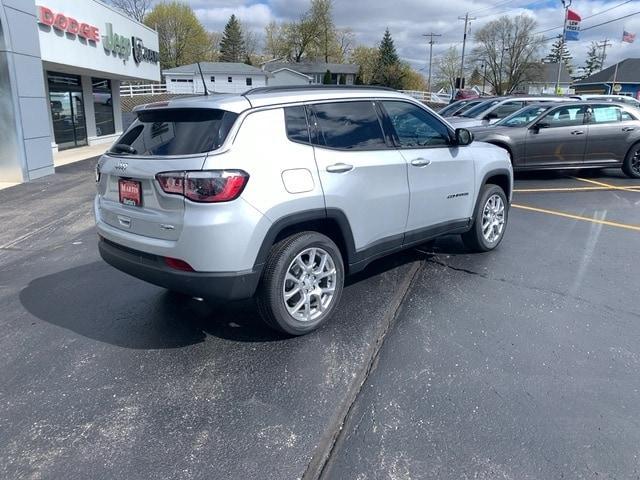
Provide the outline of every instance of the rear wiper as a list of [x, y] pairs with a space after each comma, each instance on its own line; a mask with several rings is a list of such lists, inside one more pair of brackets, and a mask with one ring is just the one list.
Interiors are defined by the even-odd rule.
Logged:
[[120, 144], [114, 144], [110, 150], [114, 153], [120, 153], [133, 154], [131, 155], [137, 154], [137, 150], [132, 147], [126, 144], [122, 144], [118, 143]]

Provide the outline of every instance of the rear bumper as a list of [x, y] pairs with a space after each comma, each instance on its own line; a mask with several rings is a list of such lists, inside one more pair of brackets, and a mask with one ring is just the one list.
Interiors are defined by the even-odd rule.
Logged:
[[99, 244], [99, 252], [104, 261], [117, 269], [137, 278], [168, 289], [197, 297], [224, 300], [238, 300], [252, 297], [257, 287], [261, 272], [257, 271], [213, 273], [209, 272], [186, 272], [170, 268], [166, 265], [161, 257], [125, 247], [100, 237]]

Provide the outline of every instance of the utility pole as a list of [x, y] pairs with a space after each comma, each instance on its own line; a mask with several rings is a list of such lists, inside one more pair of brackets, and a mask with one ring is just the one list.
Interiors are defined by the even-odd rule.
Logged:
[[606, 48], [612, 46], [612, 44], [607, 37], [600, 43], [598, 43], [598, 47], [603, 49], [602, 50], [601, 61], [600, 70], [604, 70], [604, 64], [606, 57]]
[[443, 36], [440, 34], [431, 33], [427, 34], [423, 34], [424, 37], [429, 37], [430, 39], [428, 43], [429, 45], [429, 57], [428, 80], [428, 85], [429, 93], [433, 92], [431, 86], [432, 74], [432, 58], [433, 46], [434, 42], [433, 38]]
[[469, 22], [477, 18], [470, 18], [468, 11], [464, 17], [458, 17], [459, 20], [465, 20], [464, 27], [464, 31], [462, 51], [461, 57], [460, 80], [460, 87], [462, 90], [462, 80], [464, 76], [464, 64], [465, 52], [467, 36], [468, 26]]
[[568, 10], [573, 0], [564, 1], [566, 0], [561, 0], [564, 10], [564, 14], [563, 29], [561, 41], [560, 46], [560, 57], [558, 61], [558, 70], [556, 83], [555, 90], [556, 95], [558, 94], [561, 76], [562, 66], [564, 62], [562, 56], [564, 51], [566, 38], [566, 26], [568, 14]]

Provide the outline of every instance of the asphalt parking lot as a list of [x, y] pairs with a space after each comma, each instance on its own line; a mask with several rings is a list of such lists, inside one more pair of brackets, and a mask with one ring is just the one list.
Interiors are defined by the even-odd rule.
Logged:
[[616, 170], [547, 173], [519, 175], [505, 239], [499, 249], [487, 254], [468, 254], [457, 237], [442, 238], [432, 246], [417, 249], [377, 262], [348, 283], [339, 315], [329, 325], [303, 338], [285, 338], [262, 326], [249, 302], [221, 306], [173, 295], [114, 270], [98, 258], [92, 212], [93, 160], [62, 167], [56, 176], [0, 191], [0, 298], [0, 478], [131, 479], [153, 478], [510, 479], [640, 479], [640, 317], [638, 248], [640, 244], [640, 181], [629, 180]]

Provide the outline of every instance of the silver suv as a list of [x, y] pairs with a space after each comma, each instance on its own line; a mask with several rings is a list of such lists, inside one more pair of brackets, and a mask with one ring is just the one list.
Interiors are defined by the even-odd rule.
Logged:
[[260, 314], [270, 326], [296, 336], [313, 330], [330, 317], [340, 301], [345, 275], [363, 270], [372, 260], [447, 234], [459, 233], [472, 250], [487, 251], [499, 245], [505, 230], [513, 183], [511, 162], [505, 149], [483, 143], [472, 143], [473, 137], [466, 129], [454, 129], [420, 102], [392, 90], [365, 88], [289, 88], [265, 87], [237, 96], [209, 96], [147, 105], [136, 110], [137, 119], [97, 164], [95, 209], [101, 257], [116, 268], [154, 284], [197, 297], [233, 300], [255, 296]]

